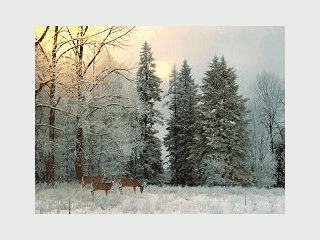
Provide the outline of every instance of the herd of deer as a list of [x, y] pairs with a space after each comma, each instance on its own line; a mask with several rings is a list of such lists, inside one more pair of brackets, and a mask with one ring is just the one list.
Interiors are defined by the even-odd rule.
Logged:
[[[107, 171], [104, 171], [103, 175], [99, 176], [83, 176], [82, 179], [81, 184], [82, 188], [86, 186], [88, 184], [92, 184], [93, 189], [91, 192], [92, 196], [94, 196], [94, 192], [97, 190], [104, 190], [107, 196], [107, 193], [112, 187], [115, 181], [116, 181], [114, 177], [112, 175], [112, 179], [111, 183], [105, 183], [103, 182], [104, 178], [108, 175]], [[122, 179], [118, 180], [120, 193], [122, 194], [122, 191], [123, 187], [133, 187], [134, 191], [135, 193], [136, 191], [136, 187], [140, 187], [141, 194], [143, 191], [143, 187], [137, 179], [127, 178], [120, 178]]]

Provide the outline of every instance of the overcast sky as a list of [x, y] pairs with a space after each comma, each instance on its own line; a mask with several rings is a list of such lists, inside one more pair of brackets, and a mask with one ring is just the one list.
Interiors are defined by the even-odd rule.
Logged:
[[[275, 72], [284, 82], [285, 72], [285, 36], [284, 27], [137, 27], [129, 43], [130, 45], [126, 51], [122, 51], [117, 57], [128, 64], [135, 64], [139, 62], [139, 52], [144, 41], [147, 41], [151, 46], [155, 58], [158, 65], [158, 73], [162, 80], [162, 87], [166, 92], [168, 84], [168, 77], [174, 64], [179, 68], [183, 60], [186, 59], [191, 67], [193, 76], [196, 82], [200, 84], [209, 63], [216, 54], [218, 57], [224, 56], [228, 65], [235, 68], [238, 77], [237, 81], [239, 85], [240, 91], [245, 97], [251, 97], [253, 92], [252, 85], [256, 78], [257, 74], [263, 71]], [[166, 133], [165, 126], [159, 127], [159, 137], [163, 137]], [[162, 107], [161, 109], [165, 117], [168, 118], [168, 110]]]
[[166, 87], [168, 80], [168, 76], [174, 64], [179, 68], [183, 60], [187, 60], [192, 69], [192, 73], [197, 83], [201, 82], [209, 63], [215, 55], [220, 56], [224, 55], [228, 65], [235, 68], [238, 76], [238, 83], [241, 91], [246, 97], [250, 97], [250, 91], [247, 90], [251, 82], [255, 80], [257, 74], [262, 71], [270, 71], [275, 73], [283, 79], [285, 76], [285, 36], [284, 27], [137, 27], [129, 43], [130, 45], [127, 50], [122, 52], [121, 58], [128, 63], [137, 63], [139, 60], [139, 53], [143, 42], [146, 41], [150, 44], [160, 69], [159, 74], [163, 81], [163, 87], [166, 91]]

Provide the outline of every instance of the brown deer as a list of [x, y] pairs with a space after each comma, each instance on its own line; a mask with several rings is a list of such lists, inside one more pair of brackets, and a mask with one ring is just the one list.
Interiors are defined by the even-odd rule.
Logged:
[[97, 183], [102, 183], [105, 176], [108, 174], [106, 170], [105, 170], [103, 174], [104, 175], [98, 176], [83, 176], [82, 179], [82, 183], [81, 181], [82, 188], [88, 184]]
[[94, 191], [99, 190], [104, 190], [107, 196], [107, 192], [112, 188], [114, 181], [114, 177], [112, 177], [112, 181], [111, 183], [95, 182], [92, 183], [93, 189], [91, 192], [92, 196], [94, 196]]
[[120, 184], [119, 188], [121, 195], [122, 193], [122, 188], [125, 187], [133, 187], [135, 194], [136, 192], [136, 187], [139, 187], [142, 194], [143, 190], [143, 187], [137, 179], [127, 178], [123, 178], [119, 180], [119, 186]]

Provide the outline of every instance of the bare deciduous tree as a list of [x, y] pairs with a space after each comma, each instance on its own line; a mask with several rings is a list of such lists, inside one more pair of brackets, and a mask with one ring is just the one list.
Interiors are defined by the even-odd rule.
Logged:
[[[46, 169], [46, 176], [47, 182], [54, 182], [55, 177], [55, 156], [54, 152], [55, 138], [55, 130], [60, 129], [55, 125], [56, 121], [56, 111], [63, 112], [70, 116], [76, 120], [75, 161], [75, 178], [80, 181], [82, 174], [82, 163], [84, 143], [84, 134], [82, 125], [85, 117], [83, 113], [85, 97], [85, 93], [92, 90], [106, 79], [107, 75], [115, 73], [124, 77], [129, 80], [122, 72], [128, 70], [128, 68], [122, 67], [116, 67], [105, 65], [99, 72], [95, 74], [95, 62], [100, 61], [99, 57], [107, 53], [109, 47], [118, 48], [124, 48], [126, 45], [127, 38], [134, 27], [116, 26], [109, 26], [96, 28], [87, 26], [70, 27], [62, 26], [60, 27], [56, 26], [52, 28], [47, 26], [40, 35], [40, 37], [35, 39], [36, 55], [36, 87], [35, 91], [36, 103], [36, 108], [43, 116], [43, 109], [48, 110], [48, 122], [42, 123], [41, 121], [36, 123], [36, 132], [40, 128], [47, 128], [49, 135], [49, 141], [48, 159]], [[63, 92], [69, 91], [76, 94], [78, 106], [73, 114], [71, 109], [67, 110], [56, 107], [63, 96]], [[42, 103], [37, 101], [38, 96], [46, 92], [47, 97], [40, 96], [42, 100], [46, 99], [47, 103]], [[90, 134], [94, 134], [94, 125], [90, 130]], [[57, 86], [61, 86], [60, 90], [57, 90]], [[61, 76], [61, 70], [65, 75]]]
[[[269, 141], [269, 148], [272, 154], [270, 162], [276, 160], [275, 174], [276, 180], [275, 186], [284, 187], [285, 169], [284, 149], [285, 147], [284, 117], [285, 103], [285, 97], [284, 88], [278, 76], [273, 73], [263, 72], [257, 76], [257, 86], [256, 90], [257, 96], [257, 101], [259, 112], [259, 116], [258, 118], [264, 129], [267, 133]], [[257, 145], [261, 149], [257, 152], [264, 152], [263, 142], [257, 143]], [[263, 134], [259, 138], [264, 139]]]
[[[257, 90], [258, 100], [262, 110], [261, 115], [261, 120], [263, 124], [267, 130], [270, 138], [270, 147], [272, 152], [274, 152], [275, 138], [280, 125], [282, 124], [281, 118], [284, 118], [284, 91], [283, 87], [280, 82], [280, 79], [273, 73], [263, 72], [257, 76]], [[277, 133], [280, 134], [280, 132]]]
[[[88, 35], [89, 26], [78, 26], [77, 37], [73, 37], [71, 32], [69, 28], [67, 28], [69, 35], [73, 41], [69, 41], [70, 47], [67, 51], [72, 50], [74, 51], [76, 68], [77, 82], [77, 90], [78, 102], [81, 106], [81, 102], [84, 101], [84, 97], [82, 95], [82, 89], [83, 83], [87, 73], [91, 65], [94, 65], [96, 59], [102, 51], [103, 49], [111, 46], [114, 47], [121, 47], [125, 46], [125, 38], [135, 27], [121, 27], [113, 26], [107, 27], [103, 30], [95, 34]], [[76, 148], [76, 157], [75, 164], [76, 180], [81, 181], [82, 174], [83, 142], [83, 129], [81, 125], [80, 118], [80, 113], [78, 113], [77, 120]], [[90, 58], [84, 59], [84, 55], [87, 54], [88, 50]], [[99, 40], [92, 41], [93, 36], [95, 38], [99, 37], [103, 40]], [[93, 52], [90, 47], [94, 49]]]

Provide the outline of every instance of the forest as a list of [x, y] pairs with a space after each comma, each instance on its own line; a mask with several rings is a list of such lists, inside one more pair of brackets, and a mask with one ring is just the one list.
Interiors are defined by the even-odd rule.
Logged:
[[[72, 182], [80, 182], [83, 175], [95, 176], [100, 175], [105, 171], [116, 178], [126, 177], [138, 179], [151, 185], [198, 186], [249, 186], [271, 188], [276, 187], [285, 188], [285, 97], [284, 80], [272, 72], [260, 71], [253, 86], [254, 92], [251, 98], [244, 97], [240, 92], [237, 71], [223, 55], [213, 55], [210, 62], [206, 64], [202, 79], [195, 79], [187, 59], [172, 67], [169, 79], [161, 79], [157, 74], [157, 56], [153, 54], [152, 46], [146, 40], [140, 47], [139, 62], [132, 66], [121, 63], [114, 54], [115, 49], [129, 50], [136, 31], [135, 26], [103, 26], [99, 27], [87, 26], [46, 26], [36, 31], [35, 44], [35, 182], [53, 185], [57, 183]], [[166, 132], [164, 137], [160, 139], [158, 126], [165, 126]], [[164, 91], [162, 87], [163, 81], [169, 81], [168, 91]], [[164, 116], [164, 111], [168, 111], [168, 117]]]

